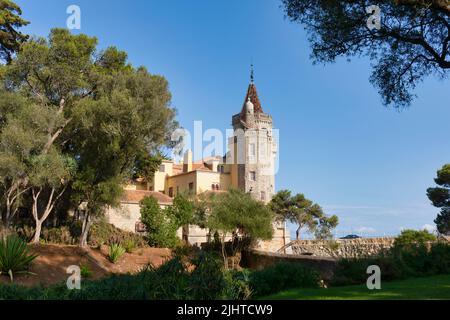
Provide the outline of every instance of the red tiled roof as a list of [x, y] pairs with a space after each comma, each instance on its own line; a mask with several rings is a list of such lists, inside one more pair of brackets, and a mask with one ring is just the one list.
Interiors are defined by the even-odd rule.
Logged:
[[207, 168], [203, 162], [201, 163], [193, 163], [192, 167], [192, 171], [201, 170], [207, 170], [211, 171], [210, 170], [208, 167]]
[[148, 196], [150, 196], [154, 198], [161, 204], [172, 204], [172, 199], [168, 196], [162, 193], [154, 191], [140, 190], [124, 190], [121, 201], [123, 202], [132, 203], [138, 203], [144, 198]]
[[250, 83], [247, 92], [242, 109], [241, 113], [241, 117], [245, 116], [246, 112], [246, 101], [247, 103], [249, 97], [254, 106], [254, 112], [257, 113], [263, 113], [263, 110], [258, 96], [256, 87], [254, 83]]
[[212, 171], [208, 166], [207, 167], [203, 161], [201, 162], [194, 162], [192, 165], [192, 170], [188, 172], [183, 172], [183, 165], [179, 164], [174, 164], [173, 167], [173, 176], [184, 174], [196, 171]]

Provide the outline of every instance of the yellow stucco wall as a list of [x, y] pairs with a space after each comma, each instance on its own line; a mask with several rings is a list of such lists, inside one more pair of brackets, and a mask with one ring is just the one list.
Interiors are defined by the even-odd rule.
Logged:
[[165, 190], [164, 190], [166, 195], [169, 195], [169, 189], [173, 187], [173, 195], [174, 197], [177, 193], [177, 187], [178, 187], [179, 192], [188, 192], [189, 190], [189, 184], [193, 182], [193, 189], [195, 193], [196, 187], [196, 173], [197, 172], [193, 171], [192, 172], [181, 174], [175, 176], [167, 177], [166, 181]]

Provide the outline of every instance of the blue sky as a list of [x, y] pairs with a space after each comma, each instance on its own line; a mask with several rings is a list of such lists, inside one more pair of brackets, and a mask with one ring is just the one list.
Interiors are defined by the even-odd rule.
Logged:
[[310, 49], [304, 32], [301, 27], [284, 19], [279, 0], [198, 0], [194, 1], [172, 0], [89, 1], [85, 0], [16, 0], [24, 12], [24, 17], [33, 23], [24, 30], [28, 33], [45, 36], [52, 27], [66, 27], [66, 9], [71, 3], [81, 7], [81, 32], [98, 37], [101, 48], [114, 45], [128, 53], [131, 64], [146, 66], [150, 72], [164, 75], [168, 79], [173, 97], [173, 106], [178, 109], [178, 119], [183, 127], [192, 130], [194, 120], [202, 120], [204, 128], [216, 128], [224, 130], [230, 127], [231, 115], [240, 111], [249, 80], [249, 66], [252, 61], [255, 66], [255, 80], [264, 111], [272, 115], [276, 126], [280, 131], [280, 165], [276, 180], [276, 189], [287, 189], [304, 194], [324, 207], [328, 213], [337, 214], [341, 222], [336, 231], [338, 236], [356, 232], [368, 236], [397, 234], [401, 228], [421, 228], [427, 224], [432, 225], [438, 210], [430, 205], [425, 193], [427, 188], [433, 185], [433, 179], [438, 168], [450, 161], [450, 81], [439, 81], [430, 78], [417, 88], [418, 97], [410, 108], [399, 112], [382, 106], [378, 94], [368, 81], [370, 73], [370, 62], [364, 59], [355, 59], [350, 63], [343, 59], [332, 65], [313, 65], [309, 59]]

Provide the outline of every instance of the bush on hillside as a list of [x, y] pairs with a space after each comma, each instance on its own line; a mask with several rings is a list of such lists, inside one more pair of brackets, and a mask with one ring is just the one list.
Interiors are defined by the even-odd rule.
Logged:
[[[65, 283], [44, 288], [40, 287], [28, 288], [11, 285], [0, 285], [0, 299], [30, 299], [67, 300], [135, 300], [148, 299], [152, 300], [181, 299], [185, 300], [200, 299], [248, 299], [251, 293], [243, 272], [223, 272], [222, 266], [216, 267], [222, 263], [220, 259], [207, 253], [203, 253], [186, 264], [181, 257], [174, 257], [157, 268], [150, 266], [136, 275], [116, 275], [100, 280], [85, 280], [80, 290], [68, 290]], [[189, 269], [194, 267], [193, 272]]]
[[147, 246], [145, 239], [141, 236], [132, 232], [125, 231], [117, 228], [113, 225], [109, 223], [104, 219], [100, 219], [91, 226], [88, 237], [88, 244], [93, 247], [98, 247], [102, 245], [106, 245], [110, 246], [117, 243], [125, 246], [126, 242], [132, 241], [135, 246], [139, 248]]

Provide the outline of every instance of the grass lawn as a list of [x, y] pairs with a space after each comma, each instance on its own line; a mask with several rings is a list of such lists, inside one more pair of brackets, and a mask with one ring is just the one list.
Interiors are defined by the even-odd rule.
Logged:
[[262, 298], [272, 300], [319, 300], [323, 299], [327, 300], [360, 300], [417, 299], [450, 299], [450, 275], [442, 275], [433, 277], [417, 278], [407, 280], [390, 282], [381, 282], [381, 290], [368, 290], [365, 285], [347, 286], [324, 289], [295, 289], [286, 291], [273, 295]]

